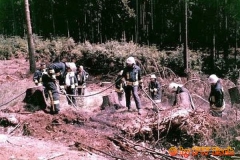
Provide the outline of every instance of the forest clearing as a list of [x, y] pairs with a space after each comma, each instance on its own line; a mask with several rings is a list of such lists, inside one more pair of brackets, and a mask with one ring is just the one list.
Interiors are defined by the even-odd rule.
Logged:
[[[105, 160], [217, 160], [240, 159], [240, 120], [239, 116], [240, 98], [240, 51], [239, 44], [240, 18], [240, 0], [169, 0], [165, 1], [155, 0], [71, 0], [59, 1], [51, 0], [44, 3], [37, 0], [1, 0], [0, 5], [0, 137], [0, 160], [93, 160], [98, 159]], [[118, 89], [116, 80], [117, 76], [121, 82]], [[74, 65], [75, 69], [71, 68], [70, 64]], [[120, 95], [124, 97], [120, 102]], [[62, 65], [61, 69], [56, 64]]]
[[[192, 96], [197, 107], [196, 111], [188, 113], [183, 109], [171, 107], [171, 95], [165, 91], [162, 101], [161, 111], [157, 115], [152, 109], [152, 104], [143, 92], [139, 92], [143, 106], [143, 115], [139, 115], [134, 111], [129, 113], [126, 108], [116, 110], [113, 105], [107, 107], [103, 110], [100, 109], [103, 101], [103, 96], [109, 95], [110, 97], [114, 96], [114, 91], [112, 87], [97, 95], [83, 98], [84, 103], [78, 103], [77, 108], [68, 105], [65, 96], [61, 94], [61, 112], [57, 115], [49, 115], [36, 106], [29, 106], [22, 102], [26, 95], [25, 92], [27, 88], [35, 87], [32, 81], [32, 75], [28, 73], [28, 63], [23, 59], [15, 59], [9, 60], [1, 61], [1, 104], [6, 102], [19, 95], [21, 96], [6, 105], [1, 106], [1, 137], [0, 141], [1, 145], [1, 159], [52, 159], [83, 159], [180, 159], [193, 159], [190, 154], [188, 158], [180, 156], [170, 156], [168, 151], [172, 146], [187, 148], [191, 148], [195, 146], [205, 146], [234, 147], [236, 154], [238, 149], [238, 142], [235, 138], [239, 136], [238, 125], [239, 119], [237, 113], [238, 108], [231, 106], [228, 93], [226, 96], [227, 109], [222, 118], [213, 117], [207, 112], [208, 108], [208, 103], [196, 96]], [[192, 79], [185, 85], [193, 93], [204, 98], [205, 93], [209, 92], [205, 83]], [[86, 95], [92, 94], [105, 89], [110, 86], [100, 86], [101, 77], [91, 77], [89, 81]], [[228, 80], [224, 80], [224, 88], [230, 88], [235, 86]], [[211, 155], [205, 156], [198, 155], [198, 159], [207, 159]], [[162, 79], [162, 85], [169, 82]], [[144, 79], [146, 84], [148, 79], [146, 76]]]

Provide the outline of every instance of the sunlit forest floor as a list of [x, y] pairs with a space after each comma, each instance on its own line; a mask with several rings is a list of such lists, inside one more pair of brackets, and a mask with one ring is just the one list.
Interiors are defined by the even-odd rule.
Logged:
[[[225, 89], [225, 96], [227, 107], [222, 118], [217, 118], [213, 117], [208, 114], [208, 104], [206, 101], [209, 91], [209, 87], [204, 78], [194, 77], [190, 80], [183, 78], [178, 78], [174, 81], [183, 83], [191, 91], [197, 110], [185, 116], [186, 110], [173, 108], [171, 106], [173, 96], [166, 90], [168, 83], [172, 80], [162, 78], [161, 83], [164, 89], [161, 107], [162, 111], [157, 114], [153, 111], [151, 102], [142, 91], [138, 91], [143, 105], [143, 114], [138, 116], [137, 111], [127, 112], [127, 108], [117, 109], [111, 105], [103, 110], [99, 107], [103, 104], [103, 96], [109, 96], [112, 100], [116, 95], [112, 86], [104, 92], [96, 95], [82, 98], [78, 98], [77, 107], [69, 106], [64, 95], [60, 97], [61, 107], [61, 112], [57, 115], [51, 115], [46, 113], [36, 106], [27, 106], [22, 102], [25, 96], [26, 89], [34, 86], [32, 79], [32, 74], [29, 73], [29, 62], [24, 59], [0, 60], [0, 93], [1, 97], [0, 102], [1, 107], [0, 114], [0, 151], [1, 159], [62, 159], [150, 159], [212, 159], [211, 154], [206, 155], [192, 156], [184, 157], [180, 155], [174, 156], [169, 156], [169, 148], [174, 146], [176, 147], [191, 148], [195, 146], [218, 146], [224, 148], [229, 146], [234, 148], [236, 154], [240, 148], [238, 139], [239, 133], [239, 106], [235, 104], [232, 108], [228, 89], [236, 86], [229, 79], [223, 79], [223, 85]], [[96, 75], [89, 78], [86, 95], [97, 93], [109, 87], [109, 85], [101, 85], [104, 80], [101, 80], [101, 76]], [[174, 125], [174, 120], [178, 120], [182, 122], [180, 126]], [[9, 122], [8, 119], [17, 119], [15, 125]], [[145, 87], [149, 80], [145, 75], [144, 80]], [[222, 156], [218, 159], [227, 159], [231, 156]], [[114, 78], [107, 81], [113, 82]]]

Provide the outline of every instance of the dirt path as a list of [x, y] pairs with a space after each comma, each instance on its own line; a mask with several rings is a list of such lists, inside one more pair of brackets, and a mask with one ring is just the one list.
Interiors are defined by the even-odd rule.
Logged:
[[83, 151], [72, 150], [68, 147], [60, 143], [53, 141], [40, 140], [35, 138], [26, 137], [20, 136], [10, 136], [2, 134], [0, 136], [0, 152], [1, 160], [46, 160], [50, 159], [59, 160], [68, 160], [86, 159], [91, 160], [100, 159], [102, 160], [109, 159], [102, 156], [91, 153], [91, 154], [87, 152]]

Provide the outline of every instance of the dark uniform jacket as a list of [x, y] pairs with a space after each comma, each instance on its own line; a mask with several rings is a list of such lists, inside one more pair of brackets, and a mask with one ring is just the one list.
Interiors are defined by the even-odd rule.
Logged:
[[140, 81], [142, 79], [141, 74], [141, 70], [139, 66], [135, 65], [132, 67], [126, 67], [124, 68], [122, 77], [127, 81], [129, 82], [133, 82]]
[[[153, 83], [152, 80], [149, 84], [149, 92], [151, 96], [151, 97], [153, 100], [157, 100], [161, 99], [161, 93], [162, 95], [161, 90], [161, 86], [158, 81], [154, 81]], [[157, 91], [154, 91], [154, 89], [157, 89]]]
[[209, 98], [209, 101], [210, 105], [213, 105], [220, 108], [221, 107], [223, 106], [224, 102], [224, 95], [222, 87], [220, 83], [220, 81], [219, 81], [213, 86], [211, 86], [211, 90]]
[[51, 64], [50, 63], [49, 69], [54, 69], [56, 76], [59, 81], [59, 84], [62, 85], [63, 85], [64, 81], [63, 83], [64, 79], [64, 77], [63, 77], [66, 71], [66, 67], [65, 63], [61, 62], [55, 62]]
[[33, 76], [33, 79], [34, 83], [39, 84], [37, 83], [42, 83], [42, 78], [43, 74], [47, 74], [46, 70], [42, 70], [38, 69], [38, 71], [37, 69]]
[[57, 85], [56, 84], [56, 80], [51, 77], [47, 74], [45, 74], [42, 76], [43, 86], [44, 86], [46, 90], [51, 90], [53, 94], [54, 93], [58, 93]]
[[80, 84], [80, 86], [85, 84], [86, 82], [86, 80], [89, 74], [84, 70], [81, 72], [77, 71], [76, 74], [77, 79], [78, 83], [79, 86]]
[[61, 73], [63, 75], [64, 74], [66, 70], [66, 66], [65, 63], [61, 62], [57, 62], [50, 64], [49, 69], [54, 69], [55, 73]]

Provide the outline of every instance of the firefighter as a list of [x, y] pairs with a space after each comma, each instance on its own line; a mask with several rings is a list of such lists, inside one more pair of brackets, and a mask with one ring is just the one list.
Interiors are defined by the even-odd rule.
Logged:
[[128, 111], [131, 111], [131, 94], [133, 94], [133, 96], [136, 106], [138, 110], [138, 114], [141, 115], [141, 104], [140, 99], [138, 95], [138, 90], [139, 86], [141, 89], [143, 86], [143, 84], [141, 74], [141, 70], [139, 66], [137, 66], [135, 61], [134, 57], [128, 57], [126, 61], [127, 66], [123, 69], [122, 81], [123, 81], [125, 87], [124, 87], [126, 102], [126, 106], [128, 109]]
[[65, 89], [66, 89], [67, 99], [69, 105], [75, 105], [76, 107], [76, 101], [75, 97], [76, 93], [76, 88], [78, 85], [77, 79], [75, 73], [71, 67], [72, 66], [68, 66], [67, 69], [67, 71], [64, 76], [64, 80], [63, 84]]
[[161, 93], [162, 95], [161, 90], [161, 86], [159, 82], [158, 83], [157, 78], [155, 74], [152, 74], [150, 77], [150, 81], [149, 85], [148, 89], [149, 87], [149, 92], [152, 99], [152, 101], [153, 99], [155, 103], [160, 103], [161, 101]]
[[33, 76], [33, 80], [36, 86], [42, 86], [42, 78], [43, 74], [47, 74], [46, 64], [45, 63], [41, 63], [40, 66], [41, 67], [37, 70], [35, 72]]
[[66, 71], [66, 64], [64, 62], [60, 62], [59, 60], [57, 61], [56, 61], [49, 65], [49, 69], [53, 69], [55, 71], [56, 79], [59, 80], [59, 84], [62, 85], [63, 85], [63, 79], [64, 81], [63, 77]]
[[212, 116], [221, 117], [222, 117], [222, 113], [225, 109], [225, 105], [224, 96], [223, 88], [219, 78], [214, 74], [213, 74], [209, 76], [208, 81], [211, 85], [211, 89], [210, 94], [208, 99], [210, 106], [210, 114], [212, 114]]
[[83, 95], [85, 94], [86, 82], [87, 77], [88, 79], [89, 74], [84, 70], [83, 66], [79, 66], [77, 71], [76, 74], [77, 79], [78, 83], [77, 92], [78, 95]]
[[122, 108], [123, 106], [121, 102], [123, 101], [124, 90], [123, 87], [124, 89], [124, 84], [121, 79], [122, 79], [123, 70], [121, 70], [118, 74], [117, 78], [115, 80], [115, 90], [117, 94], [117, 100], [115, 101], [116, 103], [114, 105], [116, 109]]
[[54, 69], [49, 69], [46, 75], [45, 73], [42, 78], [43, 84], [43, 85], [45, 88], [46, 92], [48, 92], [48, 96], [51, 102], [50, 113], [53, 114], [58, 114], [60, 110], [59, 105], [59, 94], [56, 82], [56, 77]]
[[193, 102], [192, 98], [188, 90], [189, 89], [186, 89], [182, 84], [178, 84], [173, 82], [169, 84], [169, 90], [175, 94], [173, 106], [180, 107], [188, 109], [192, 109], [195, 110], [195, 106]]

